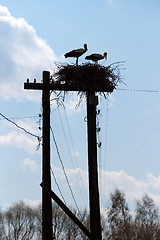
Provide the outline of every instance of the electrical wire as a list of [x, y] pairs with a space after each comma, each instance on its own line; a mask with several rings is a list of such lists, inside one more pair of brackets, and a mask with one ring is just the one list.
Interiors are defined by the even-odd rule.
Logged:
[[51, 172], [54, 179], [55, 183], [57, 186], [59, 192], [65, 204], [66, 204], [66, 202], [61, 190], [57, 181], [55, 175], [53, 171], [53, 169], [50, 165]]
[[1, 113], [0, 112], [0, 116], [1, 116], [6, 120], [14, 125], [19, 129], [32, 136], [35, 137], [40, 141], [41, 138], [39, 136], [32, 133], [28, 131], [24, 128], [18, 125], [18, 124], [11, 120]]
[[115, 90], [126, 91], [139, 92], [145, 92], [152, 93], [156, 93], [160, 92], [160, 91], [156, 90], [147, 90], [141, 89], [143, 90], [135, 89], [125, 89], [115, 88]]
[[[69, 135], [71, 142], [72, 148], [75, 156], [76, 164], [78, 168], [79, 169], [80, 169], [76, 155], [76, 153], [73, 142], [70, 128], [67, 116], [65, 107], [63, 108], [64, 110], [65, 118], [68, 130]], [[80, 185], [77, 174], [75, 174], [77, 179], [77, 184], [78, 182], [80, 192], [84, 203], [86, 206], [83, 196]], [[66, 143], [68, 147], [69, 152], [73, 167], [74, 168], [75, 168], [74, 165], [72, 157], [70, 151], [67, 139], [66, 140], [66, 136], [65, 134]], [[83, 189], [84, 190], [84, 187], [82, 176], [80, 171], [79, 174], [79, 175]], [[65, 135], [64, 127], [62, 121], [62, 120], [59, 109], [58, 110], [59, 114], [62, 125], [62, 127]], [[83, 192], [85, 197], [87, 200], [87, 197], [85, 193], [85, 191], [84, 191]]]
[[[18, 117], [9, 117], [10, 120], [14, 120], [27, 119], [38, 118], [38, 116], [20, 116]], [[2, 117], [0, 120], [3, 120]]]
[[60, 154], [56, 140], [54, 134], [52, 127], [50, 125], [50, 128], [52, 135], [55, 146], [57, 151], [58, 157], [60, 161], [64, 175], [65, 177], [70, 191], [74, 202], [77, 209], [80, 215], [80, 209], [79, 211], [78, 205], [74, 196], [72, 189], [70, 185], [69, 180], [67, 176], [63, 162], [61, 157]]
[[[109, 110], [108, 108], [109, 100], [107, 96], [107, 103], [106, 108], [105, 112], [106, 110], [105, 123], [105, 136], [104, 151], [104, 166], [103, 168], [105, 173], [106, 167], [107, 153], [108, 136], [108, 111], [109, 113], [108, 109]], [[103, 183], [104, 187], [104, 192], [106, 192], [105, 186], [106, 187], [105, 175], [104, 173], [104, 177], [103, 181], [104, 179]], [[103, 205], [104, 203], [104, 198], [103, 200]]]

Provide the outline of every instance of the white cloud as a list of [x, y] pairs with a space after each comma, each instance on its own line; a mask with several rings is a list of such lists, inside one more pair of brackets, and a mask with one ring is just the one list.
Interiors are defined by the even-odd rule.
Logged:
[[27, 199], [23, 199], [24, 202], [31, 207], [35, 207], [34, 208], [40, 205], [41, 204], [41, 200], [33, 200]]
[[27, 131], [32, 133], [36, 135], [41, 135], [41, 130], [40, 132], [38, 123], [35, 123], [37, 122], [30, 119], [24, 119], [22, 120], [18, 120], [16, 123], [23, 128], [27, 130]]
[[116, 100], [114, 96], [111, 94], [109, 94], [108, 97], [108, 105], [109, 107], [113, 107]]
[[[147, 177], [146, 181], [138, 180], [132, 176], [128, 175], [127, 173], [122, 170], [117, 172], [115, 171], [103, 171], [102, 169], [99, 175], [100, 195], [102, 206], [102, 208], [105, 207], [109, 206], [108, 203], [110, 196], [111, 192], [112, 194], [116, 188], [117, 188], [124, 192], [126, 196], [126, 199], [128, 203], [131, 210], [135, 209], [135, 200], [140, 199], [141, 199], [144, 194], [148, 194], [155, 201], [156, 205], [160, 207], [160, 195], [159, 193], [155, 194], [153, 190], [154, 190], [155, 187], [159, 188], [160, 177], [156, 177], [152, 174], [147, 174], [148, 179]], [[88, 192], [88, 172], [81, 169], [66, 169], [66, 171], [70, 184], [74, 190], [78, 188], [80, 183], [80, 188], [84, 188], [84, 191]], [[63, 188], [65, 185], [65, 179], [63, 171], [59, 168], [54, 168], [54, 172], [56, 176], [57, 182], [63, 182]], [[77, 176], [79, 180], [79, 184], [77, 181]], [[155, 181], [153, 183], [151, 179]]]
[[144, 193], [148, 193], [148, 186], [147, 182], [141, 181], [136, 179], [132, 176], [130, 176], [122, 170], [118, 172], [114, 171], [105, 171], [101, 170], [100, 175], [100, 181], [99, 179], [100, 185], [100, 190], [102, 202], [103, 205], [107, 205], [106, 204], [107, 199], [109, 199], [111, 193], [113, 193], [116, 188], [120, 189], [122, 192], [123, 190], [126, 195], [126, 198], [130, 206], [133, 207], [135, 202], [135, 199], [141, 198], [142, 197]]
[[[22, 128], [31, 133], [39, 136], [40, 134], [41, 136], [41, 132], [39, 128], [40, 126], [41, 128], [41, 123], [39, 126], [38, 120], [39, 122], [38, 118], [38, 114], [36, 119], [35, 117], [35, 120], [34, 120], [27, 118], [23, 118], [22, 116], [23, 120], [20, 119], [16, 121], [13, 118], [13, 122], [8, 121], [7, 122], [4, 118], [3, 122], [3, 126], [4, 124], [6, 128], [7, 126], [7, 130], [10, 126], [11, 129], [15, 129], [17, 128], [14, 124], [14, 123], [21, 128]], [[12, 119], [10, 120], [12, 121]], [[20, 131], [22, 131], [21, 129]]]
[[110, 171], [101, 171], [101, 177], [104, 181], [103, 183], [101, 180], [101, 197], [106, 200], [110, 195], [110, 193], [113, 193], [116, 187], [124, 192], [126, 196], [126, 199], [131, 209], [134, 209], [135, 205], [135, 200], [140, 199], [141, 199], [144, 194], [148, 194], [155, 202], [158, 207], [160, 207], [160, 195], [157, 191], [157, 194], [154, 193], [154, 189], [160, 190], [160, 176], [156, 177], [152, 174], [151, 173], [147, 174], [147, 178], [146, 181], [138, 180], [132, 176], [130, 176], [122, 170], [118, 172], [113, 171], [109, 172]]
[[10, 16], [10, 14], [7, 7], [3, 6], [1, 6], [0, 9], [0, 16], [4, 17], [5, 16]]
[[25, 169], [27, 168], [31, 170], [32, 171], [33, 171], [38, 169], [38, 166], [35, 161], [30, 159], [31, 158], [27, 158], [23, 160], [22, 164]]
[[21, 149], [33, 154], [34, 153], [36, 152], [36, 148], [38, 144], [38, 143], [37, 139], [32, 137], [32, 138], [29, 137], [21, 133], [18, 133], [14, 131], [11, 132], [6, 135], [4, 135], [0, 136], [0, 144], [3, 144], [13, 146], [19, 149]]
[[[88, 187], [88, 176], [87, 178], [88, 174], [87, 171], [85, 171], [79, 168], [75, 168], [77, 169], [66, 169], [65, 171], [69, 180], [69, 181], [72, 186], [76, 186], [77, 188], [77, 177], [79, 180], [79, 184], [81, 185], [78, 185], [82, 188], [84, 187], [86, 190]], [[63, 171], [62, 169], [53, 167], [54, 175], [55, 173], [56, 178], [62, 181], [63, 180], [65, 180], [65, 176]]]
[[[77, 182], [77, 178], [78, 176], [80, 187], [83, 188], [83, 186], [86, 190], [88, 187], [88, 175], [87, 171], [83, 171], [82, 169], [78, 168], [74, 169], [67, 169], [66, 172], [69, 179], [72, 185], [75, 185], [75, 181]], [[77, 176], [76, 179], [75, 178], [75, 176]]]
[[[23, 201], [26, 205], [30, 205], [29, 206], [34, 208], [38, 207], [41, 203], [41, 200], [37, 200], [23, 199], [19, 199], [18, 201], [17, 199], [15, 203], [18, 203], [19, 201]], [[14, 203], [5, 202], [4, 204], [3, 202], [2, 210], [5, 211], [6, 210], [14, 204]]]
[[148, 173], [147, 175], [147, 179], [148, 177], [150, 187], [151, 187], [157, 190], [160, 190], [160, 176], [156, 177], [152, 174], [150, 173]]
[[[85, 95], [83, 98], [81, 103], [80, 100], [81, 102], [80, 97], [81, 96], [77, 95], [77, 91], [76, 93], [71, 93], [67, 95], [70, 97], [66, 98], [64, 105], [66, 109], [67, 112], [72, 113], [80, 113], [82, 111], [83, 105], [83, 104], [86, 100]], [[80, 106], [79, 104], [80, 102]]]
[[14, 99], [19, 100], [26, 98], [28, 99], [35, 100], [37, 95], [37, 92], [28, 91], [23, 89], [23, 84], [27, 78], [35, 78], [40, 81], [41, 79], [41, 74], [43, 70], [53, 70], [53, 64], [56, 58], [51, 48], [47, 45], [45, 41], [39, 38], [36, 34], [36, 32], [33, 27], [28, 24], [24, 19], [20, 18], [17, 19], [11, 16], [7, 8], [0, 5], [0, 30], [1, 34], [0, 43], [0, 87], [1, 89], [0, 96], [6, 100], [14, 98]]
[[108, 192], [112, 192], [114, 188], [119, 188], [125, 191], [125, 192], [132, 191], [137, 191], [135, 192], [144, 191], [142, 192], [147, 191], [147, 183], [146, 183], [142, 181], [137, 180], [133, 177], [128, 175], [122, 170], [118, 172], [113, 171], [109, 172], [110, 171], [105, 171], [101, 170], [101, 178], [105, 180], [105, 182], [102, 182], [102, 188], [104, 191], [104, 187]]

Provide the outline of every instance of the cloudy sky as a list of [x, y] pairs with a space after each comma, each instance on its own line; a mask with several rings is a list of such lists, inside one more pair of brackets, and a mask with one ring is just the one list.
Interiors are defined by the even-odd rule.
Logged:
[[[37, 204], [41, 199], [41, 189], [39, 185], [41, 181], [41, 147], [37, 150], [39, 143], [36, 137], [32, 136], [16, 126], [13, 122], [36, 136], [41, 136], [41, 126], [42, 120], [38, 115], [42, 114], [41, 97], [41, 91], [24, 90], [23, 86], [28, 77], [31, 81], [36, 78], [38, 83], [42, 80], [42, 70], [48, 70], [53, 74], [56, 62], [63, 64], [76, 63], [74, 59], [64, 59], [63, 55], [68, 51], [77, 48], [82, 47], [85, 42], [88, 46], [88, 54], [95, 52], [102, 53], [107, 51], [109, 60], [100, 62], [106, 66], [117, 61], [125, 61], [125, 70], [120, 70], [126, 84], [119, 84], [114, 92], [106, 99], [100, 96], [98, 108], [101, 114], [96, 117], [101, 130], [98, 136], [98, 142], [102, 142], [102, 146], [98, 151], [99, 179], [101, 208], [107, 207], [110, 194], [117, 187], [124, 191], [129, 204], [133, 209], [134, 199], [141, 198], [144, 193], [148, 193], [160, 207], [160, 91], [159, 61], [160, 49], [160, 4], [158, 0], [127, 1], [123, 0], [76, 1], [72, 0], [66, 1], [62, 0], [54, 1], [47, 0], [21, 1], [3, 0], [0, 6], [0, 121], [0, 150], [1, 154], [0, 183], [0, 208], [5, 208], [12, 203], [21, 199], [31, 204]], [[55, 101], [51, 101], [51, 123], [60, 155], [63, 162], [63, 167], [58, 157], [54, 142], [51, 135], [51, 160], [54, 178], [52, 176], [52, 189], [61, 197], [58, 187], [60, 188], [67, 205], [75, 207], [73, 199], [67, 184], [63, 170], [64, 167], [75, 198], [80, 208], [88, 207], [87, 139], [87, 132], [85, 119], [86, 115], [86, 103], [84, 99], [79, 108], [76, 110], [77, 96], [69, 94], [65, 102], [65, 110], [63, 107], [57, 108]], [[85, 56], [80, 58], [80, 63], [85, 62]], [[51, 94], [51, 99], [55, 98]]]

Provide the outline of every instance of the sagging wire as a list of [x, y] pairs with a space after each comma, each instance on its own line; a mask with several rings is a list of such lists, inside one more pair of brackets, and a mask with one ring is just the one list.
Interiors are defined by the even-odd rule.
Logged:
[[[25, 116], [13, 117], [9, 117], [10, 120], [16, 120], [25, 119], [29, 119], [38, 118], [37, 114], [36, 116]], [[3, 118], [0, 119], [1, 120], [3, 120]]]
[[[108, 95], [107, 101], [106, 108], [105, 113], [106, 111], [105, 116], [105, 129], [104, 133], [105, 131], [105, 135], [104, 150], [104, 167], [103, 165], [104, 173], [106, 169], [107, 153], [108, 137], [108, 122], [109, 106], [109, 97]], [[105, 174], [104, 176], [103, 183], [102, 183], [104, 187], [104, 194], [106, 191], [106, 183]], [[103, 203], [102, 203], [104, 206], [104, 200], [103, 198]]]
[[[64, 127], [62, 120], [62, 119], [59, 108], [58, 106], [58, 112], [60, 120], [62, 127], [63, 132], [67, 146], [69, 154], [73, 168], [75, 169], [74, 163], [73, 160], [70, 149], [67, 139], [67, 138]], [[70, 130], [69, 125], [66, 114], [65, 107], [62, 109], [64, 109], [66, 121], [70, 137], [72, 145], [72, 147], [74, 152], [75, 154], [75, 152], [74, 148], [71, 134]], [[77, 181], [77, 182], [79, 186], [80, 193], [82, 197], [82, 199], [85, 205], [85, 200], [84, 200], [82, 192], [80, 186], [79, 180], [77, 175], [75, 172], [75, 174]], [[78, 165], [78, 161], [76, 161], [78, 168], [80, 169]], [[82, 186], [83, 184], [82, 176], [81, 178]], [[76, 154], [75, 157], [76, 159]], [[81, 176], [81, 174], [79, 175]]]
[[38, 150], [40, 148], [41, 142], [42, 137], [39, 136], [32, 133], [28, 131], [24, 128], [20, 126], [16, 123], [1, 113], [0, 112], [0, 116], [1, 116], [6, 120], [17, 127], [19, 129], [25, 132], [25, 133], [37, 138], [38, 142], [38, 145], [36, 149]]
[[50, 125], [50, 128], [53, 139], [56, 149], [58, 157], [60, 161], [64, 175], [66, 179], [67, 183], [68, 186], [74, 202], [77, 209], [79, 213], [79, 215], [81, 215], [80, 211], [78, 207], [78, 205], [74, 196], [72, 189], [70, 185], [69, 180], [67, 176], [63, 162], [61, 157], [60, 154], [59, 150], [55, 137], [52, 127]]
[[50, 165], [51, 172], [54, 179], [55, 183], [57, 186], [59, 192], [65, 204], [66, 204], [66, 202], [61, 190], [58, 183], [54, 173], [53, 170], [53, 169]]
[[[57, 106], [50, 112], [52, 112], [58, 109], [58, 112], [64, 135], [68, 150], [72, 164], [73, 168], [75, 169], [72, 155], [70, 149], [67, 139], [66, 133], [65, 130], [62, 119], [61, 114], [59, 108], [59, 107], [63, 107], [64, 112], [67, 126], [68, 130], [71, 143], [73, 151], [75, 154], [75, 150], [72, 138], [71, 131], [69, 125], [68, 119], [67, 118], [66, 109], [65, 105], [64, 98], [66, 94], [65, 92], [63, 97], [59, 95], [59, 93], [54, 92], [54, 93], [56, 96], [50, 100], [52, 101], [56, 101]], [[77, 174], [75, 174], [77, 179], [77, 184], [78, 182], [80, 192], [82, 197], [82, 199], [85, 205], [85, 202], [80, 186]], [[82, 173], [79, 173], [80, 179], [81, 177], [81, 182], [83, 186], [83, 190], [84, 188], [83, 180], [81, 174]], [[75, 156], [76, 162], [78, 169], [80, 169], [76, 155]], [[87, 200], [87, 197], [85, 193], [85, 190], [84, 192], [85, 197]]]
[[[76, 153], [73, 142], [73, 141], [70, 128], [67, 116], [66, 109], [64, 108], [65, 117], [68, 129], [70, 138], [71, 139], [71, 143], [74, 154], [75, 153]], [[76, 163], [78, 168], [80, 169], [76, 155], [76, 154], [75, 155]], [[83, 189], [85, 189], [83, 184], [83, 180], [80, 172], [81, 183], [82, 182]], [[84, 192], [85, 197], [87, 200], [87, 197], [85, 193], [85, 190]]]

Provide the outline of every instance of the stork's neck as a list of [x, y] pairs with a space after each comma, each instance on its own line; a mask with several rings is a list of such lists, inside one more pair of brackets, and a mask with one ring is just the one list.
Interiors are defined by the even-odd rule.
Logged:
[[87, 48], [87, 44], [84, 44], [84, 50], [87, 51], [88, 49]]

